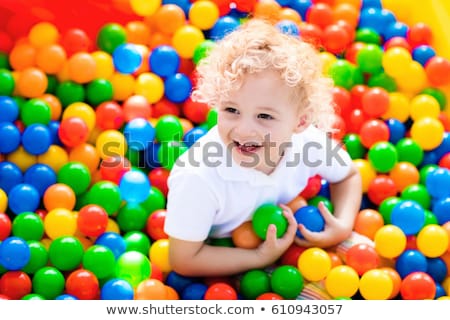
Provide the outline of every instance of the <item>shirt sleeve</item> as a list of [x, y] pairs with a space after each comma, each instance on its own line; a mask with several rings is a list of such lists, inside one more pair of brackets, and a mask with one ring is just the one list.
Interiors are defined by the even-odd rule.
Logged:
[[167, 202], [167, 210], [164, 228], [165, 232], [171, 237], [187, 241], [202, 241], [206, 240], [212, 227], [215, 215], [218, 209], [218, 203], [216, 198], [202, 177], [195, 173], [188, 170], [176, 170], [176, 172], [172, 172], [168, 182], [169, 190]]
[[347, 177], [352, 167], [352, 160], [347, 151], [343, 148], [343, 144], [333, 139], [323, 132], [315, 128], [308, 132], [305, 144], [307, 144], [311, 147], [305, 149], [308, 153], [307, 158], [312, 169], [312, 171], [319, 175], [326, 180], [332, 183], [336, 183], [341, 181]]

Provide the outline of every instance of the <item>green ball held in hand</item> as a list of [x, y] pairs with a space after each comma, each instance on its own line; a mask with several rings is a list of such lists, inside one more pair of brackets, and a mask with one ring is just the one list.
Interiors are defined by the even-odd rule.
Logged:
[[288, 221], [284, 216], [282, 208], [276, 205], [272, 204], [263, 204], [255, 210], [252, 220], [252, 225], [255, 232], [260, 238], [265, 240], [268, 228], [270, 224], [274, 224], [276, 227], [276, 232], [277, 238], [282, 237], [285, 233], [287, 229], [288, 225]]

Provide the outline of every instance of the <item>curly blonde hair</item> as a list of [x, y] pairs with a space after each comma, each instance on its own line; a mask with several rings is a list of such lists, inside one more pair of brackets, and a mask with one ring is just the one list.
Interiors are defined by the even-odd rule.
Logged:
[[213, 107], [217, 107], [233, 91], [239, 89], [246, 74], [257, 73], [270, 68], [279, 72], [281, 78], [287, 86], [292, 88], [292, 99], [299, 108], [303, 108], [302, 115], [307, 123], [314, 125], [328, 132], [333, 131], [332, 126], [334, 110], [332, 102], [332, 80], [324, 76], [322, 72], [322, 61], [319, 54], [313, 46], [303, 41], [298, 37], [282, 33], [277, 27], [266, 21], [254, 18], [248, 21], [216, 43], [205, 58], [203, 58], [197, 66], [197, 83], [192, 95], [192, 99], [206, 103]]

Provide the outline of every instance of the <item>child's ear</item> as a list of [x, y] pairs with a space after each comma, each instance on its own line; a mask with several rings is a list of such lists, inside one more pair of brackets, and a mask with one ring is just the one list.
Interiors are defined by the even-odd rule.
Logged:
[[296, 132], [294, 133], [299, 133], [306, 129], [307, 128], [309, 124], [307, 120], [307, 116], [305, 115], [301, 115], [298, 121], [298, 123], [294, 131]]

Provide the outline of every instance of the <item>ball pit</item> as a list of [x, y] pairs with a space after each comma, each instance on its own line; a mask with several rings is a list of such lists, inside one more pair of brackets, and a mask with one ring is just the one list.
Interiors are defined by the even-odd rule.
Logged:
[[[445, 1], [436, 1], [448, 11], [438, 15], [434, 6], [412, 2], [391, 0], [283, 1], [267, 0], [253, 1], [206, 0], [192, 1], [98, 0], [98, 7], [86, 0], [71, 3], [70, 15], [62, 1], [18, 0], [0, 3], [0, 209], [0, 299], [102, 299], [106, 300], [163, 299], [295, 299], [310, 282], [320, 282], [333, 299], [445, 299], [449, 297], [450, 253], [450, 107], [450, 43], [443, 27], [450, 25], [450, 8]], [[283, 32], [310, 42], [320, 49], [325, 73], [334, 80], [333, 98], [342, 130], [335, 137], [343, 142], [362, 178], [363, 201], [354, 230], [374, 241], [374, 247], [356, 243], [345, 254], [316, 248], [307, 249], [292, 245], [272, 271], [250, 270], [239, 279], [212, 280], [184, 277], [172, 271], [168, 258], [168, 241], [163, 229], [168, 188], [167, 179], [176, 158], [217, 123], [217, 113], [209, 106], [190, 100], [190, 93], [195, 83], [195, 67], [217, 40], [240, 25], [249, 16], [269, 19]], [[237, 227], [231, 238], [217, 242], [244, 248], [255, 248], [265, 238], [268, 225], [275, 222], [279, 237], [286, 231], [286, 221], [279, 206], [268, 204], [255, 212], [254, 220]], [[302, 193], [289, 204], [300, 222], [313, 231], [323, 230], [323, 220], [316, 208], [320, 200], [333, 212], [327, 182], [316, 176], [311, 178]]]

